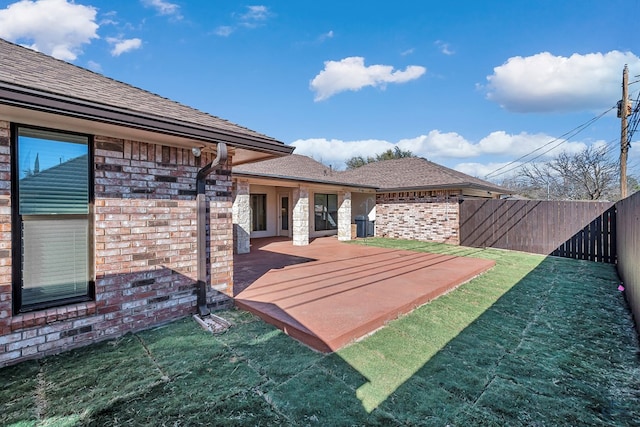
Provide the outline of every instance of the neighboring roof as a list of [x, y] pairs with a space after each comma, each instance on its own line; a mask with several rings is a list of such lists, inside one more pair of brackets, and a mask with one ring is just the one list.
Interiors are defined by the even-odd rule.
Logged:
[[360, 183], [366, 182], [376, 186], [379, 190], [398, 191], [413, 189], [460, 188], [475, 188], [507, 194], [509, 190], [491, 183], [421, 158], [413, 158], [397, 159], [375, 162], [350, 170], [341, 173], [341, 177], [349, 182]]
[[293, 148], [267, 136], [144, 90], [140, 89], [32, 50], [0, 39], [0, 104], [75, 117], [185, 137], [207, 142], [226, 142], [234, 146], [280, 155], [292, 153]]
[[265, 177], [315, 182], [336, 183], [351, 186], [364, 186], [382, 191], [402, 191], [424, 189], [473, 188], [505, 194], [511, 193], [507, 189], [421, 158], [404, 158], [371, 163], [355, 169], [344, 171], [333, 171], [328, 167], [306, 156], [294, 154], [290, 156], [233, 167], [233, 174], [260, 177]]
[[86, 209], [89, 201], [88, 182], [87, 178], [89, 173], [88, 156], [85, 154], [40, 171], [34, 171], [19, 180], [20, 208], [22, 214], [54, 213], [78, 213], [78, 207], [81, 213]]

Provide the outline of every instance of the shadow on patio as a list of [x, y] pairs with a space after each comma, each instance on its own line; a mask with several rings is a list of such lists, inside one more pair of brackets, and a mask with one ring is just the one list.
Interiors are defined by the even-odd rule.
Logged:
[[316, 239], [308, 246], [293, 246], [290, 241], [272, 239], [255, 243], [250, 254], [235, 256], [235, 278], [244, 289], [236, 295], [235, 302], [239, 308], [250, 311], [307, 345], [319, 351], [330, 352], [371, 333], [388, 322], [445, 293], [494, 266], [494, 261], [468, 257], [463, 258], [452, 255], [424, 253], [395, 249], [341, 243], [334, 237]]
[[248, 254], [234, 254], [234, 297], [243, 291], [253, 283], [272, 269], [280, 269], [289, 266], [314, 261], [316, 259], [302, 257], [287, 253], [270, 250], [271, 244], [282, 245], [287, 243], [291, 246], [291, 240], [283, 237], [251, 239], [251, 252]]

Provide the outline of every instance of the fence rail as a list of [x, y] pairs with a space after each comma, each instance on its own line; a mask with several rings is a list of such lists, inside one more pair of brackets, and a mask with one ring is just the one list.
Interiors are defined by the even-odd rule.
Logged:
[[468, 199], [462, 201], [460, 208], [460, 244], [464, 246], [479, 247], [490, 247], [514, 250], [608, 263], [616, 263], [616, 218], [614, 202], [585, 202], [518, 200], [480, 200]]

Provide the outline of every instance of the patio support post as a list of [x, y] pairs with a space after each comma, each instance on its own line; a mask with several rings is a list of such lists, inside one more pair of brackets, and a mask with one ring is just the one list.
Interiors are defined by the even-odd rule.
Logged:
[[293, 209], [292, 213], [293, 225], [293, 245], [298, 246], [304, 246], [309, 244], [309, 188], [302, 186], [293, 190]]
[[234, 234], [235, 250], [237, 254], [244, 254], [250, 252], [250, 235], [251, 225], [250, 202], [250, 185], [248, 181], [244, 180], [237, 180], [235, 184], [234, 200], [232, 210]]
[[347, 191], [340, 191], [338, 195], [338, 240], [342, 241], [346, 241], [351, 240], [351, 192]]

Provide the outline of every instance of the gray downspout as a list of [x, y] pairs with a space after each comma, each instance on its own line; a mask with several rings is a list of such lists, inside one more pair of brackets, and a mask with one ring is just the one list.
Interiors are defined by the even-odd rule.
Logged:
[[217, 145], [217, 154], [215, 159], [198, 171], [196, 179], [197, 195], [196, 199], [197, 205], [197, 303], [200, 316], [205, 316], [211, 314], [207, 306], [206, 295], [207, 270], [206, 267], [207, 261], [206, 216], [206, 205], [205, 182], [206, 178], [213, 170], [217, 166], [227, 160], [227, 145], [220, 141]]

